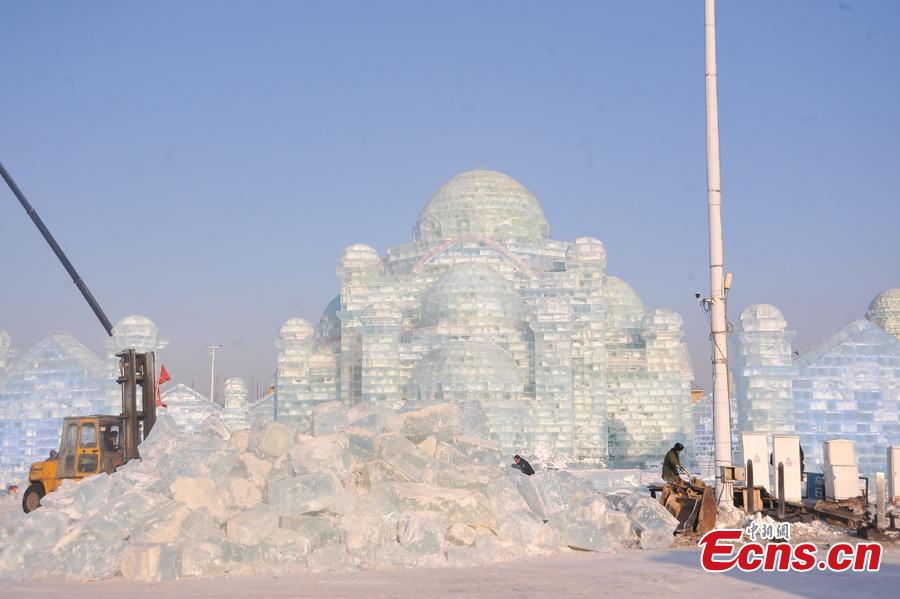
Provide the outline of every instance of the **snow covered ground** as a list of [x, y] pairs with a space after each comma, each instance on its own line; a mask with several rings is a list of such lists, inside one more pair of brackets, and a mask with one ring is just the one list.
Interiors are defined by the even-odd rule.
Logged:
[[196, 599], [227, 597], [328, 597], [352, 599], [462, 597], [642, 597], [688, 596], [719, 597], [740, 595], [757, 599], [773, 597], [890, 597], [900, 588], [900, 547], [886, 547], [885, 558], [880, 572], [864, 574], [815, 572], [807, 573], [747, 573], [707, 574], [700, 569], [697, 550], [691, 549], [648, 551], [635, 550], [614, 554], [579, 553], [548, 559], [530, 559], [464, 568], [426, 568], [310, 574], [281, 577], [231, 577], [142, 583], [116, 578], [94, 583], [81, 583], [61, 581], [1, 581], [5, 596], [25, 598], [54, 596], [104, 598], [190, 597]]

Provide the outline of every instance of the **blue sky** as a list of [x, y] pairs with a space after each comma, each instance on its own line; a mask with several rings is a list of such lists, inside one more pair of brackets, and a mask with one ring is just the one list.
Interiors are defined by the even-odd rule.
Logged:
[[[433, 191], [457, 172], [481, 165], [503, 171], [523, 182], [541, 201], [555, 239], [596, 236], [607, 245], [610, 272], [629, 280], [650, 307], [671, 307], [682, 313], [699, 383], [709, 383], [707, 324], [692, 295], [708, 291], [702, 1], [614, 2], [3, 2], [0, 29], [0, 158], [11, 171], [114, 321], [129, 313], [149, 314], [172, 343], [162, 356], [176, 380], [207, 388], [208, 358], [203, 346], [215, 339], [224, 346], [219, 362], [222, 375], [264, 379], [274, 370], [276, 328], [290, 316], [315, 321], [339, 288], [334, 270], [341, 248], [359, 241], [383, 250], [408, 240], [419, 211]], [[735, 276], [729, 309], [732, 322], [748, 304], [766, 302], [782, 308], [801, 351], [862, 314], [881, 289], [900, 286], [900, 140], [900, 4], [891, 0], [762, 2], [720, 2], [718, 13], [721, 130], [726, 263]], [[10, 192], [1, 191], [0, 209], [0, 324], [22, 350], [52, 329], [70, 330], [99, 353], [105, 334]]]

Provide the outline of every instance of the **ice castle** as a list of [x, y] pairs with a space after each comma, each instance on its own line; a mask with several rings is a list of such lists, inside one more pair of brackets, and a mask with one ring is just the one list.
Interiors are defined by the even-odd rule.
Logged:
[[799, 434], [804, 451], [807, 470], [819, 467], [823, 462], [822, 443], [830, 439], [841, 438], [856, 441], [860, 471], [864, 473], [884, 471], [887, 446], [900, 443], [900, 289], [890, 289], [878, 295], [871, 303], [865, 318], [854, 321], [795, 359], [791, 359], [793, 334], [778, 309], [769, 305], [751, 305], [741, 314], [739, 331], [732, 335], [731, 343], [734, 420], [735, 431], [780, 432], [795, 432]]
[[572, 461], [603, 462], [618, 466], [655, 464], [674, 442], [692, 443], [691, 392], [692, 369], [682, 341], [682, 317], [670, 310], [647, 310], [631, 286], [606, 272], [607, 254], [601, 241], [587, 237], [570, 242], [551, 240], [548, 223], [537, 199], [521, 184], [501, 172], [478, 169], [458, 174], [436, 191], [421, 211], [409, 242], [388, 249], [384, 257], [367, 245], [350, 245], [341, 255], [337, 269], [341, 292], [327, 307], [316, 327], [301, 319], [289, 319], [278, 332], [277, 419], [306, 428], [314, 405], [339, 398], [346, 406], [377, 401], [398, 409], [415, 409], [444, 401], [460, 403], [469, 422], [487, 422], [492, 436], [507, 453], [552, 453]]

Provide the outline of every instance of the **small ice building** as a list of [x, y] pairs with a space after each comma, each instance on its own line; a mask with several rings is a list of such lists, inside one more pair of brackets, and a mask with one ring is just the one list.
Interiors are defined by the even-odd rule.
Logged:
[[576, 461], [602, 461], [621, 466], [655, 464], [674, 442], [692, 443], [691, 392], [692, 370], [683, 345], [681, 316], [667, 310], [647, 310], [633, 289], [621, 279], [606, 274], [607, 254], [601, 241], [586, 237], [570, 242], [551, 240], [548, 224], [537, 198], [518, 182], [503, 173], [478, 168], [453, 177], [430, 197], [413, 228], [412, 242], [389, 248], [384, 256], [367, 245], [350, 245], [343, 253], [336, 268], [342, 286], [315, 328], [303, 319], [289, 319], [278, 333], [277, 419], [308, 428], [310, 410], [318, 403], [339, 398], [346, 406], [377, 401], [398, 409], [448, 401], [458, 402], [486, 416], [492, 436], [507, 453], [532, 453], [537, 446]]
[[[68, 332], [53, 332], [0, 369], [0, 478], [25, 473], [33, 462], [48, 458], [51, 449], [58, 449], [63, 418], [67, 416], [107, 413], [106, 396], [110, 389], [119, 387], [108, 376], [106, 364]], [[10, 347], [8, 335], [0, 330], [0, 355], [5, 344], [7, 354]]]
[[178, 426], [186, 432], [195, 432], [207, 417], [213, 415], [222, 416], [222, 410], [221, 406], [209, 400], [206, 396], [184, 384], [180, 383], [161, 393], [161, 401], [166, 407], [161, 406], [157, 409], [158, 414], [168, 414], [172, 416]]
[[741, 316], [741, 332], [732, 338], [733, 350], [732, 375], [737, 418], [734, 429], [762, 432], [796, 432], [801, 438], [807, 471], [823, 464], [822, 443], [830, 439], [841, 438], [855, 441], [860, 471], [866, 474], [885, 470], [886, 446], [900, 444], [900, 343], [896, 334], [900, 329], [900, 290], [892, 289], [879, 294], [872, 302], [866, 317], [853, 322], [790, 362], [792, 333], [788, 331], [780, 313], [773, 306], [750, 306]]

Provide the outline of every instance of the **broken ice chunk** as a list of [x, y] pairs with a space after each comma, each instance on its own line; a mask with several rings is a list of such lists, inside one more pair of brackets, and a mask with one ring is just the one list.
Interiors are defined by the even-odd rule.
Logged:
[[393, 433], [387, 433], [376, 438], [375, 447], [379, 459], [392, 470], [407, 480], [416, 481], [422, 481], [429, 462], [428, 456], [412, 443], [400, 435]]
[[655, 549], [669, 547], [674, 541], [673, 535], [679, 521], [654, 499], [644, 496], [637, 500], [629, 512], [629, 516], [639, 529], [642, 549]]
[[420, 443], [430, 436], [434, 436], [441, 441], [447, 441], [460, 433], [461, 423], [461, 417], [458, 405], [447, 403], [432, 406], [419, 410], [402, 414], [402, 421], [401, 434], [414, 443]]
[[334, 472], [338, 477], [345, 479], [349, 472], [351, 457], [349, 442], [347, 435], [342, 433], [325, 436], [313, 437], [301, 437], [290, 450], [289, 455], [294, 473], [299, 474], [308, 474], [326, 472]]
[[67, 578], [75, 580], [98, 580], [114, 576], [120, 572], [121, 554], [125, 543], [120, 540], [91, 540], [83, 539], [72, 542], [64, 548], [63, 571]]
[[282, 513], [297, 515], [328, 510], [337, 512], [343, 498], [344, 492], [340, 482], [330, 473], [315, 473], [277, 480], [270, 479], [267, 485], [267, 502], [273, 506], [277, 506]]
[[273, 458], [280, 458], [286, 454], [293, 443], [295, 434], [294, 429], [277, 422], [270, 422], [266, 424], [259, 442], [258, 449], [264, 455]]
[[346, 428], [348, 424], [346, 409], [341, 401], [330, 401], [318, 405], [312, 410], [310, 432], [313, 436], [317, 437], [334, 434]]
[[231, 518], [226, 525], [226, 532], [229, 540], [246, 545], [256, 545], [273, 533], [278, 526], [279, 518], [277, 512], [270, 506], [261, 504]]
[[404, 547], [416, 556], [421, 557], [438, 553], [442, 548], [444, 540], [444, 527], [439, 517], [435, 514], [427, 512], [413, 512], [407, 514], [398, 524], [397, 540]]
[[121, 572], [124, 579], [148, 582], [177, 579], [181, 571], [181, 552], [176, 546], [169, 544], [129, 543], [124, 548], [121, 559]]

